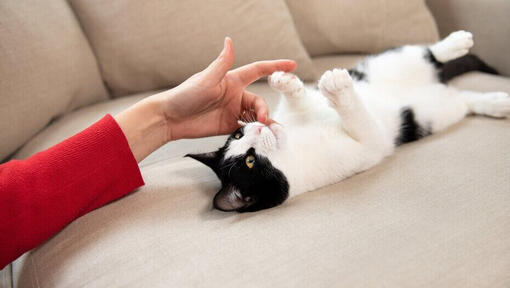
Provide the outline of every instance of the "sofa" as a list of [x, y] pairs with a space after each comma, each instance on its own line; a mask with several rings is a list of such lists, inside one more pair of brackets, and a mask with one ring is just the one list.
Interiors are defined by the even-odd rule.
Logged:
[[[341, 182], [294, 198], [279, 207], [254, 213], [226, 213], [212, 209], [212, 199], [220, 184], [213, 172], [199, 163], [183, 156], [187, 153], [211, 151], [224, 143], [225, 136], [172, 141], [139, 163], [146, 185], [127, 196], [77, 219], [56, 235], [0, 271], [0, 287], [415, 287], [510, 287], [510, 121], [478, 117], [469, 117], [447, 131], [401, 147], [377, 167]], [[61, 141], [87, 127], [108, 113], [114, 115], [143, 98], [176, 85], [208, 64], [220, 50], [224, 35], [232, 36], [236, 52], [236, 66], [263, 59], [290, 58], [298, 61], [297, 75], [311, 83], [323, 72], [334, 67], [351, 67], [366, 55], [404, 44], [431, 43], [455, 30], [464, 29], [475, 34], [474, 52], [501, 72], [501, 76], [472, 72], [452, 80], [449, 84], [462, 89], [510, 92], [510, 29], [510, 2], [503, 0], [391, 0], [375, 1], [326, 0], [190, 1], [132, 0], [2, 0], [0, 8], [0, 160], [24, 159]], [[249, 90], [265, 97], [272, 109], [279, 97], [263, 80], [250, 86]]]

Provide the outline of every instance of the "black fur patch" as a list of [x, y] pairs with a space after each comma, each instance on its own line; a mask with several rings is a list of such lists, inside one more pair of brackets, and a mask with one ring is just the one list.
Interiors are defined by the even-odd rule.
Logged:
[[498, 71], [493, 68], [484, 62], [478, 57], [472, 54], [469, 54], [464, 56], [450, 61], [445, 63], [439, 72], [439, 78], [441, 82], [445, 83], [457, 76], [458, 76], [471, 71], [479, 71], [491, 74], [499, 75]]
[[491, 74], [499, 75], [498, 71], [493, 68], [484, 62], [478, 57], [476, 55], [470, 54], [464, 56], [444, 63], [439, 62], [432, 53], [429, 48], [427, 49], [424, 56], [426, 60], [433, 64], [437, 71], [438, 78], [440, 82], [445, 83], [454, 78], [463, 74], [473, 71], [479, 71]]
[[[210, 167], [216, 174], [221, 182], [222, 186], [214, 198], [213, 205], [216, 209], [224, 211], [252, 212], [273, 207], [281, 204], [288, 198], [289, 184], [284, 174], [272, 165], [270, 161], [265, 157], [257, 154], [254, 148], [250, 148], [244, 155], [240, 155], [235, 157], [225, 158], [225, 154], [228, 147], [235, 139], [234, 135], [240, 132], [243, 133], [243, 128], [240, 129], [233, 133], [224, 146], [214, 152], [199, 154], [188, 154], [187, 156], [197, 160]], [[247, 157], [253, 157], [254, 161], [253, 167], [249, 168], [246, 163]]]
[[427, 48], [425, 53], [424, 58], [432, 64], [433, 64], [436, 69], [441, 69], [443, 65], [443, 63], [439, 62], [435, 57], [431, 51], [431, 50]]
[[348, 72], [352, 79], [358, 81], [366, 81], [367, 79], [366, 74], [363, 72], [355, 68], [351, 69], [349, 69]]
[[414, 111], [408, 107], [404, 107], [400, 113], [401, 123], [400, 128], [399, 135], [395, 141], [397, 146], [406, 143], [415, 141], [420, 139], [430, 134], [430, 132], [425, 129], [418, 124], [415, 119]]

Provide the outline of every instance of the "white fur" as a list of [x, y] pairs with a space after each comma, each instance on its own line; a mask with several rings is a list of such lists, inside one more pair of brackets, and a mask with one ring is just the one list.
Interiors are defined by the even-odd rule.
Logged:
[[[424, 58], [425, 46], [405, 46], [399, 49], [368, 58], [357, 67], [368, 75], [368, 81], [353, 81], [346, 70], [336, 69], [324, 73], [319, 82], [319, 90], [307, 87], [294, 75], [276, 71], [269, 79], [269, 85], [282, 93], [280, 104], [273, 118], [280, 123], [267, 127], [257, 122], [246, 124], [244, 137], [232, 141], [226, 156], [242, 155], [251, 147], [269, 159], [273, 165], [284, 173], [290, 185], [290, 196], [292, 196], [340, 181], [345, 178], [374, 166], [393, 152], [401, 124], [400, 113], [403, 107], [411, 107], [418, 123], [433, 133], [442, 130], [464, 118], [467, 113], [474, 113], [497, 117], [510, 116], [510, 97], [504, 92], [483, 93], [458, 90], [439, 83], [433, 66]], [[438, 61], [447, 61], [464, 55], [472, 45], [472, 35], [468, 32], [460, 31], [452, 34], [444, 40], [429, 47]]]
[[457, 31], [452, 33], [446, 38], [442, 41], [430, 46], [430, 49], [436, 59], [440, 62], [444, 63], [451, 60], [458, 58], [467, 54], [474, 43], [472, 33], [464, 31]]

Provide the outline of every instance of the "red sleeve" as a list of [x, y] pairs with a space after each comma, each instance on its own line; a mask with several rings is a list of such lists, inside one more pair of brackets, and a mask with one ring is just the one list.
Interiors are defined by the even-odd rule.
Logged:
[[122, 131], [112, 116], [108, 115], [85, 130], [62, 142], [23, 161], [13, 160], [0, 165], [0, 269], [14, 260], [25, 252], [39, 245], [75, 219], [111, 201], [123, 196], [144, 184], [139, 168]]

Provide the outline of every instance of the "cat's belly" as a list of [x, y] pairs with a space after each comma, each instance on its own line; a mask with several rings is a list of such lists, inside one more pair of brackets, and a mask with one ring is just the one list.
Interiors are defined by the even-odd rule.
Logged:
[[272, 164], [286, 176], [290, 187], [289, 193], [291, 197], [296, 195], [338, 182], [354, 174], [365, 170], [377, 164], [384, 156], [379, 152], [371, 150], [355, 141], [347, 135], [336, 125], [328, 125], [324, 126], [316, 125], [309, 125], [305, 126], [288, 128], [287, 143], [287, 147], [279, 151], [270, 157]]

